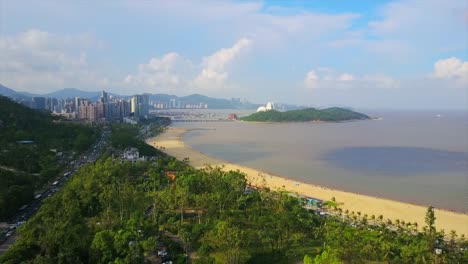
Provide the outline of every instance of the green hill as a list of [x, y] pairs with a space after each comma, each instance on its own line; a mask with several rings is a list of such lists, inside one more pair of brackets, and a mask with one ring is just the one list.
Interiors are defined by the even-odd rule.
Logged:
[[240, 119], [244, 121], [265, 122], [295, 122], [318, 121], [323, 121], [334, 122], [354, 120], [359, 120], [370, 119], [367, 115], [346, 109], [336, 107], [320, 110], [311, 108], [281, 112], [273, 110], [273, 111], [260, 112], [252, 114], [248, 116], [243, 117]]
[[[34, 192], [57, 176], [62, 169], [72, 160], [73, 156], [89, 148], [97, 138], [98, 134], [97, 129], [82, 125], [65, 123], [55, 119], [48, 112], [42, 112], [31, 109], [12, 101], [6, 97], [0, 96], [0, 214], [0, 220], [7, 218], [15, 212], [17, 208], [27, 203], [32, 199]], [[28, 144], [22, 144], [21, 141], [28, 141]]]

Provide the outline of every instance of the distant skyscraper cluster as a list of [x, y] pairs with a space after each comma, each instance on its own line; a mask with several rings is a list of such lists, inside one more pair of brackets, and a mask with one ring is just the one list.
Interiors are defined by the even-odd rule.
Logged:
[[70, 119], [86, 120], [92, 122], [97, 122], [135, 120], [145, 117], [149, 115], [149, 94], [137, 95], [130, 97], [130, 100], [124, 98], [109, 96], [107, 92], [102, 91], [101, 95], [97, 101], [93, 101], [87, 98], [79, 98], [79, 97], [63, 99], [40, 97], [33, 97], [31, 101], [22, 101], [22, 103], [34, 109], [42, 110], [42, 109], [51, 111], [54, 115], [60, 115]]

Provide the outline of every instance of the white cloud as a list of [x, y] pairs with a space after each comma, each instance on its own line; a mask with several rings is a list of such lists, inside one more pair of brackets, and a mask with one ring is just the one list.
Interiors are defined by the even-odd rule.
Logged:
[[317, 71], [312, 70], [307, 73], [305, 78], [304, 80], [304, 84], [309, 88], [316, 88], [317, 84], [318, 84], [319, 78], [316, 72]]
[[321, 67], [314, 70], [309, 71], [304, 79], [304, 84], [306, 88], [313, 89], [324, 89], [345, 90], [363, 88], [369, 88], [386, 89], [399, 87], [399, 81], [393, 78], [381, 74], [373, 75], [355, 76], [349, 73], [337, 73], [334, 69]]
[[209, 35], [217, 36], [221, 35], [226, 38], [236, 39], [246, 35], [263, 49], [286, 47], [296, 38], [303, 43], [312, 43], [320, 37], [338, 34], [350, 28], [354, 19], [359, 18], [358, 14], [349, 12], [337, 14], [330, 14], [308, 11], [303, 9], [289, 8], [282, 8], [284, 12], [268, 12], [269, 7], [260, 1], [247, 2], [210, 0], [201, 2], [195, 1], [171, 0], [173, 1], [126, 1], [126, 8], [150, 16], [163, 18], [172, 21], [171, 26], [176, 29], [180, 24], [187, 23], [207, 31]]
[[147, 64], [140, 64], [136, 73], [127, 75], [124, 79], [125, 83], [133, 87], [137, 87], [141, 90], [148, 92], [163, 92], [180, 93], [181, 91], [192, 92], [199, 88], [206, 90], [204, 91], [217, 90], [226, 87], [226, 82], [229, 76], [228, 71], [229, 66], [245, 49], [251, 45], [251, 40], [243, 38], [235, 43], [232, 47], [220, 49], [211, 55], [204, 57], [200, 63], [194, 63], [174, 52], [169, 53], [160, 58], [152, 58]]
[[450, 57], [452, 58], [442, 59], [437, 61], [434, 65], [434, 76], [438, 78], [459, 79], [459, 80], [468, 81], [468, 61], [462, 61], [459, 59], [454, 57]]
[[251, 45], [251, 40], [243, 38], [238, 41], [230, 48], [224, 48], [218, 51], [211, 55], [204, 58], [202, 64], [203, 69], [199, 75], [195, 78], [194, 83], [197, 86], [204, 89], [219, 89], [224, 87], [225, 82], [228, 77], [228, 74], [226, 70], [227, 66], [247, 48]]
[[84, 34], [78, 35], [62, 35], [36, 30], [29, 30], [29, 31], [10, 36], [0, 38], [0, 82], [15, 89], [24, 90], [31, 92], [41, 92], [42, 88], [56, 89], [71, 85], [75, 87], [88, 87], [105, 86], [109, 83], [108, 78], [99, 76], [96, 72], [89, 67], [88, 57], [86, 51], [87, 49], [102, 47], [102, 43], [95, 39], [93, 36]]
[[188, 76], [192, 67], [191, 62], [185, 59], [175, 52], [171, 52], [160, 58], [153, 58], [146, 64], [140, 64], [138, 67], [138, 73], [126, 75], [125, 83], [139, 88], [141, 90], [147, 92], [170, 92], [186, 84]]
[[[356, 27], [332, 38], [327, 42], [327, 46], [338, 51], [344, 51], [351, 59], [362, 58], [367, 61], [365, 65], [371, 70], [386, 71], [398, 68], [403, 72], [413, 68], [423, 68], [428, 56], [433, 56], [439, 54], [446, 54], [450, 52], [462, 52], [466, 50], [466, 42], [468, 27], [466, 0], [396, 0], [380, 5], [376, 12], [372, 14], [373, 19], [363, 26]], [[387, 61], [383, 65], [381, 61]]]
[[[452, 32], [465, 28], [464, 22], [467, 8], [465, 0], [449, 0], [445, 1], [435, 0], [401, 0], [389, 2], [382, 7], [379, 13], [380, 19], [369, 22], [369, 29], [374, 35], [395, 38], [411, 39], [418, 38], [429, 38], [439, 44], [438, 39], [434, 38], [434, 35], [450, 37]], [[431, 45], [431, 43], [426, 44]]]
[[340, 75], [339, 80], [342, 81], [350, 81], [354, 80], [354, 76], [348, 73], [344, 73]]

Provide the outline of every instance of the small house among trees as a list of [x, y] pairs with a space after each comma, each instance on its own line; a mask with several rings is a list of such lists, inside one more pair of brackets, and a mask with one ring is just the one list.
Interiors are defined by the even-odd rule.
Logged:
[[123, 154], [123, 159], [126, 160], [133, 162], [139, 161], [137, 160], [144, 161], [146, 157], [142, 156], [140, 158], [139, 153], [139, 152], [137, 148], [129, 148], [125, 150]]

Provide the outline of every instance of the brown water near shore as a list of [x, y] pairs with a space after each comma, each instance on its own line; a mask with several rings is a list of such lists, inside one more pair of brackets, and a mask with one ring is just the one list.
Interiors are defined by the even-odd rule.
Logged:
[[[419, 226], [425, 226], [424, 219], [426, 207], [372, 196], [359, 194], [323, 187], [316, 185], [282, 177], [225, 161], [218, 158], [211, 157], [191, 148], [181, 140], [182, 136], [191, 129], [183, 128], [170, 128], [164, 133], [156, 138], [148, 139], [147, 143], [157, 147], [164, 147], [167, 153], [179, 159], [189, 157], [191, 165], [198, 168], [205, 166], [206, 164], [217, 165], [222, 165], [227, 170], [239, 170], [245, 173], [252, 184], [269, 187], [273, 189], [282, 189], [317, 198], [324, 200], [328, 200], [334, 197], [340, 202], [344, 203], [342, 206], [344, 210], [354, 211], [376, 216], [383, 215], [385, 219], [399, 219], [409, 222], [418, 222]], [[468, 215], [444, 210], [436, 209], [436, 226], [447, 231], [454, 230], [459, 234], [463, 234], [468, 235]]]
[[286, 175], [296, 180], [342, 190], [427, 206], [432, 205], [436, 207], [459, 212], [468, 213], [468, 113], [448, 113], [440, 118], [429, 112], [383, 113], [383, 120], [340, 123], [261, 123], [235, 122], [184, 124], [174, 124], [174, 126], [186, 128], [211, 128], [212, 130], [192, 130], [183, 137], [183, 141], [192, 148], [208, 155], [240, 165], [280, 175]]

